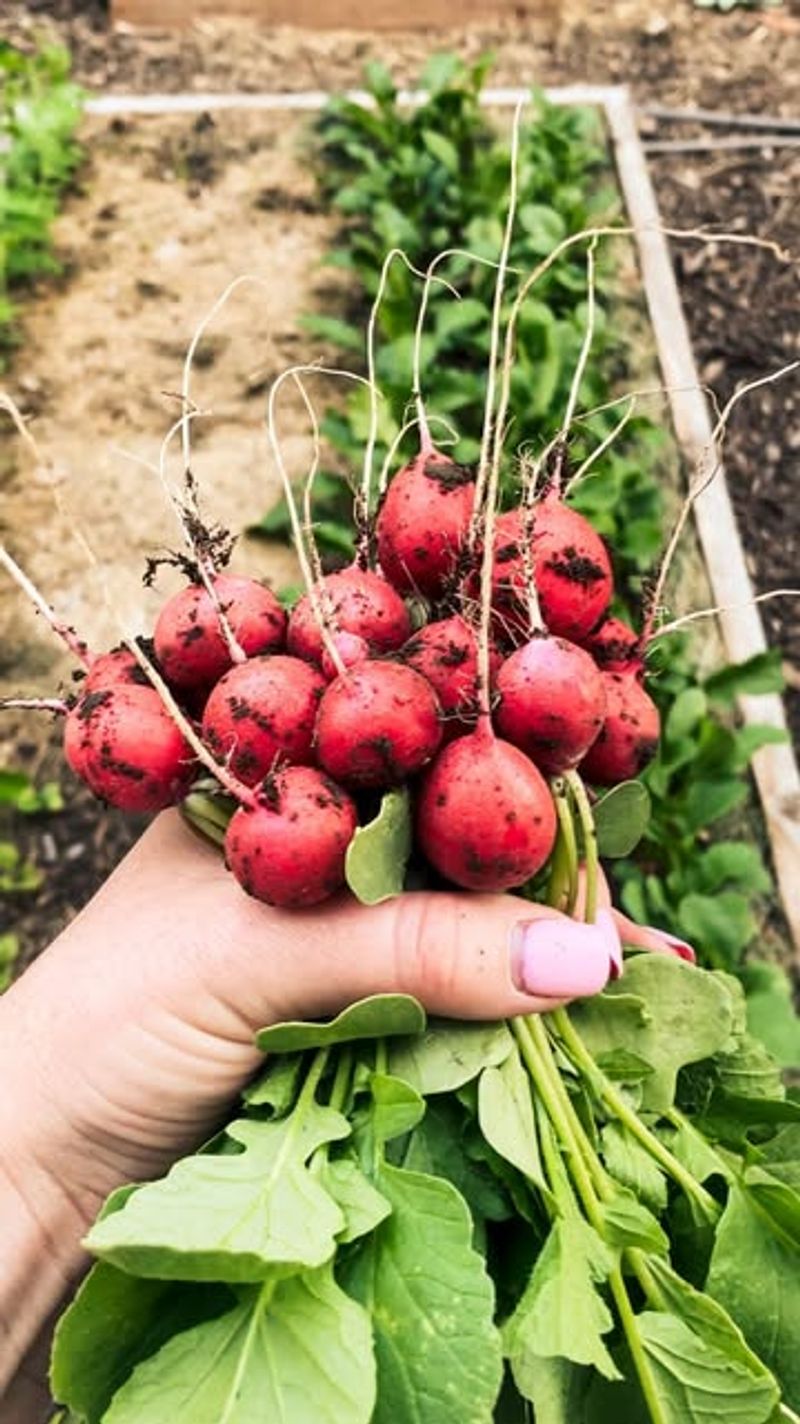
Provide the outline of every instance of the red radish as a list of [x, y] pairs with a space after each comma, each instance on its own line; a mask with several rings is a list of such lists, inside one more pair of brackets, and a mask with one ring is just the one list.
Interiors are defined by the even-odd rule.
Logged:
[[[317, 586], [317, 594], [332, 634], [348, 632], [364, 638], [372, 653], [390, 652], [400, 647], [411, 633], [409, 613], [401, 597], [382, 576], [368, 570], [363, 570], [354, 565], [327, 576]], [[324, 645], [321, 627], [309, 597], [305, 594], [291, 612], [288, 628], [288, 650], [295, 656], [320, 664]]]
[[80, 693], [102, 691], [116, 685], [153, 688], [147, 675], [132, 652], [127, 647], [121, 647], [93, 657], [88, 671], [80, 685]]
[[[233, 659], [220, 625], [219, 615], [207, 590], [201, 585], [191, 585], [169, 599], [160, 612], [154, 631], [155, 654], [169, 684], [180, 691], [208, 690], [232, 665]], [[212, 580], [215, 593], [234, 637], [244, 653], [250, 656], [278, 650], [283, 646], [287, 616], [274, 594], [254, 579], [221, 574]]]
[[329, 897], [343, 884], [346, 851], [357, 827], [356, 809], [350, 797], [318, 769], [304, 766], [288, 766], [271, 775], [255, 807], [240, 806], [228, 825], [224, 842], [226, 862], [240, 884], [252, 896], [271, 905], [292, 908], [314, 905]]
[[202, 737], [217, 758], [229, 766], [232, 773], [248, 785], [254, 786], [272, 770], [278, 760], [304, 764], [313, 760], [312, 744], [318, 707], [326, 683], [318, 671], [298, 658], [278, 654], [252, 658], [231, 668], [220, 680], [210, 694], [203, 713]]
[[634, 666], [639, 667], [641, 662], [640, 639], [633, 629], [616, 617], [607, 616], [597, 628], [585, 638], [581, 639], [581, 644], [592, 656], [597, 666], [605, 671], [616, 672], [627, 670]]
[[[474, 727], [477, 717], [478, 648], [475, 630], [461, 617], [457, 615], [424, 626], [404, 645], [400, 655], [404, 661], [425, 677], [437, 694], [444, 716], [443, 734], [446, 740]], [[500, 654], [494, 649], [490, 649], [490, 668], [493, 676], [501, 662]]]
[[[558, 494], [550, 492], [534, 509], [531, 553], [536, 589], [544, 622], [552, 634], [578, 641], [590, 633], [605, 613], [613, 593], [613, 581], [610, 561], [603, 541], [584, 517], [563, 503]], [[522, 616], [526, 606], [526, 572], [524, 555], [525, 517], [518, 508], [498, 518], [493, 577], [494, 603], [501, 616], [510, 617], [512, 627], [528, 629]]]
[[502, 736], [519, 748], [543, 771], [551, 776], [576, 768], [603, 727], [606, 706], [604, 679], [589, 653], [564, 639], [540, 633], [507, 658], [499, 669], [495, 684], [500, 701], [494, 718]]
[[[348, 668], [366, 660], [369, 656], [370, 650], [366, 641], [358, 634], [343, 632], [332, 635], [332, 642], [342, 664]], [[322, 652], [321, 665], [325, 678], [330, 682], [340, 675], [340, 669], [335, 665], [329, 649], [324, 647]]]
[[384, 573], [395, 588], [402, 593], [418, 592], [434, 600], [441, 597], [453, 575], [467, 536], [474, 503], [475, 489], [473, 473], [434, 449], [423, 448], [419, 455], [397, 473], [389, 484], [376, 524], [378, 557]]
[[587, 781], [602, 785], [614, 785], [637, 776], [652, 758], [657, 750], [660, 733], [660, 716], [657, 708], [641, 684], [641, 670], [632, 669], [622, 672], [606, 672], [602, 673], [606, 694], [606, 714], [602, 730], [581, 765], [581, 774]]
[[556, 811], [546, 781], [528, 758], [514, 746], [496, 737], [484, 723], [475, 732], [446, 745], [424, 777], [417, 806], [416, 823], [417, 839], [427, 859], [445, 878], [466, 889], [501, 891], [524, 885], [545, 863], [552, 850], [556, 834]]
[[132, 812], [155, 812], [180, 800], [187, 790], [196, 767], [192, 751], [156, 692], [140, 686], [115, 685], [107, 689], [83, 693], [65, 719], [64, 749], [67, 762], [96, 795], [113, 806]]
[[336, 780], [356, 786], [381, 788], [397, 785], [430, 761], [441, 742], [440, 706], [431, 685], [417, 671], [398, 662], [367, 660], [329, 684], [320, 704], [316, 730], [317, 759]]

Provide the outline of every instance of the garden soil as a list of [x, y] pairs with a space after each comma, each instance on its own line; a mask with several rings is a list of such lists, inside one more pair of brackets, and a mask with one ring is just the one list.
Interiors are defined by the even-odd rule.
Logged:
[[[42, 461], [31, 459], [5, 431], [0, 453], [0, 533], [58, 607], [97, 645], [111, 645], [124, 627], [146, 628], [171, 579], [166, 573], [153, 594], [140, 581], [146, 556], [176, 545], [177, 531], [154, 468], [164, 433], [180, 412], [181, 367], [188, 337], [229, 281], [247, 271], [264, 279], [235, 292], [200, 347], [191, 394], [202, 412], [193, 423], [194, 465], [209, 513], [238, 530], [257, 519], [278, 494], [263, 427], [265, 389], [280, 369], [316, 355], [297, 318], [318, 306], [337, 277], [320, 264], [334, 234], [334, 221], [317, 209], [295, 122], [241, 114], [216, 117], [90, 122], [85, 131], [89, 156], [56, 233], [65, 274], [26, 302], [22, 344], [6, 382], [40, 444]], [[727, 14], [634, 1], [605, 9], [580, 0], [525, 24], [443, 36], [441, 45], [469, 57], [494, 50], [496, 83], [630, 82], [638, 101], [790, 114], [796, 98], [790, 77], [800, 69], [800, 17], [789, 9]], [[260, 30], [245, 24], [204, 23], [184, 35], [109, 33], [101, 6], [50, 1], [3, 6], [0, 36], [25, 45], [44, 33], [71, 45], [77, 79], [93, 90], [146, 91], [332, 88], [358, 83], [365, 62], [378, 56], [411, 83], [433, 47], [430, 37]], [[13, 834], [45, 872], [37, 896], [0, 901], [0, 916], [20, 934], [27, 959], [76, 913], [139, 829], [96, 803], [61, 772], [57, 728], [5, 716], [0, 757], [37, 775], [61, 774], [69, 811], [14, 823]], [[724, 400], [738, 381], [764, 375], [797, 353], [797, 267], [777, 266], [762, 254], [705, 247], [675, 256], [703, 376]], [[797, 581], [800, 514], [795, 494], [798, 458], [797, 385], [762, 391], [740, 407], [728, 437], [729, 476], [755, 581], [761, 589]], [[654, 157], [653, 172], [666, 220], [684, 225], [706, 223], [769, 235], [800, 251], [797, 150], [774, 148]], [[69, 683], [69, 665], [37, 619], [6, 586], [0, 601], [0, 692], [50, 692]], [[280, 584], [294, 575], [287, 551], [244, 537], [234, 563]], [[784, 653], [790, 683], [800, 687], [800, 635], [792, 607], [766, 606], [769, 630]], [[297, 405], [287, 401], [281, 425], [289, 468], [301, 473], [311, 454]], [[800, 737], [800, 691], [789, 700], [795, 731]], [[658, 137], [701, 133], [658, 124]], [[180, 465], [174, 454], [166, 469], [174, 479]], [[645, 137], [656, 136], [653, 121], [643, 120]]]

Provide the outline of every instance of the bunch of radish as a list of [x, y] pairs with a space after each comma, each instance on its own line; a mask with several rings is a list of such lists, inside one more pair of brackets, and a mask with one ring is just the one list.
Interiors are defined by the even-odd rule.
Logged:
[[[354, 515], [358, 553], [350, 567], [324, 574], [313, 543], [308, 480], [305, 525], [301, 523], [275, 429], [275, 399], [283, 381], [310, 366], [279, 376], [270, 394], [269, 433], [288, 501], [306, 591], [287, 615], [275, 595], [257, 581], [223, 572], [230, 550], [224, 531], [203, 528], [190, 469], [188, 365], [185, 372], [183, 434], [186, 494], [176, 506], [191, 557], [175, 556], [190, 582], [162, 606], [150, 640], [134, 640], [97, 657], [54, 614], [5, 550], [1, 560], [83, 663], [86, 676], [71, 697], [48, 705], [64, 714], [66, 760], [98, 797], [123, 810], [153, 812], [183, 801], [197, 776], [211, 774], [236, 805], [223, 838], [227, 865], [247, 892], [273, 905], [304, 906], [320, 902], [343, 886], [348, 845], [379, 793], [407, 787], [413, 803], [416, 851], [439, 877], [460, 887], [491, 892], [523, 887], [548, 863], [558, 833], [557, 795], [576, 770], [591, 784], [610, 787], [639, 774], [657, 748], [660, 717], [643, 684], [646, 634], [640, 637], [609, 613], [613, 592], [612, 560], [598, 532], [565, 500], [563, 481], [567, 440], [591, 336], [591, 319], [562, 429], [552, 443], [543, 488], [537, 491], [538, 472], [520, 481], [517, 506], [499, 511], [500, 475], [516, 315], [533, 278], [524, 283], [507, 326], [504, 358], [498, 355], [502, 302], [514, 208], [514, 185], [497, 277], [481, 455], [474, 472], [435, 447], [420, 394], [421, 330], [437, 260], [428, 268], [417, 331], [414, 378], [419, 452], [392, 474], [387, 461], [375, 499], [371, 465], [378, 425], [372, 321], [367, 334], [372, 423]], [[593, 240], [587, 258], [591, 288]]]
[[[95, 656], [37, 600], [85, 666], [72, 693], [51, 707], [63, 713], [65, 759], [99, 798], [125, 811], [150, 813], [181, 802], [198, 776], [211, 772], [237, 805], [225, 835], [226, 863], [247, 892], [274, 905], [299, 906], [317, 903], [342, 887], [346, 852], [366, 803], [385, 790], [407, 785], [413, 795], [417, 848], [438, 874], [459, 887], [499, 891], [523, 885], [546, 864], [556, 836], [556, 814], [549, 781], [580, 767], [590, 782], [609, 786], [637, 774], [657, 747], [659, 714], [642, 685], [643, 661], [636, 634], [606, 614], [612, 595], [611, 560], [597, 532], [551, 488], [540, 501], [499, 515], [487, 542], [484, 518], [480, 546], [470, 554], [478, 487], [474, 475], [434, 448], [425, 428], [420, 453], [391, 478], [370, 530], [379, 559], [316, 577], [288, 615], [272, 591], [251, 578], [206, 571], [166, 601], [157, 618], [151, 637]], [[490, 571], [487, 617], [474, 613], [481, 569]], [[5, 552], [5, 566], [30, 585]]]

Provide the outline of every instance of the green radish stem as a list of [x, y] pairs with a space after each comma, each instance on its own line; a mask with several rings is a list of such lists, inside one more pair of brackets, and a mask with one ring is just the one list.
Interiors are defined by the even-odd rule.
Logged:
[[339, 1049], [334, 1079], [329, 1100], [329, 1106], [338, 1111], [344, 1111], [350, 1090], [354, 1061], [354, 1052], [352, 1046], [345, 1045]]
[[[512, 1027], [525, 1063], [558, 1137], [571, 1176], [589, 1222], [602, 1238], [604, 1223], [596, 1190], [573, 1127], [574, 1108], [563, 1102], [553, 1083], [539, 1039], [539, 1034], [544, 1035], [546, 1045], [546, 1031], [543, 1024], [536, 1024], [536, 1017], [512, 1019]], [[642, 1344], [637, 1322], [620, 1266], [615, 1265], [609, 1275], [609, 1286], [628, 1345], [645, 1402], [653, 1424], [669, 1424], [660, 1402], [656, 1382]]]
[[577, 900], [579, 859], [576, 832], [568, 798], [565, 793], [563, 780], [559, 779], [550, 784], [559, 823], [559, 834], [548, 893], [548, 903], [566, 914], [572, 914]]
[[557, 1009], [549, 1017], [569, 1058], [590, 1084], [596, 1097], [610, 1115], [616, 1118], [675, 1182], [703, 1211], [709, 1220], [717, 1221], [720, 1211], [719, 1204], [669, 1150], [654, 1133], [649, 1130], [597, 1065], [565, 1010]]
[[[601, 1104], [622, 1123], [683, 1190], [714, 1221], [720, 1212], [716, 1201], [646, 1126], [600, 1069], [584, 1044], [567, 1011], [562, 1008], [547, 1015], [568, 1055], [588, 1081]], [[589, 924], [596, 919], [599, 872], [599, 861], [593, 814], [586, 790], [578, 773], [570, 771], [564, 778], [575, 804], [583, 836], [586, 868], [586, 893], [585, 919]]]
[[590, 802], [584, 785], [578, 773], [572, 771], [565, 774], [564, 779], [577, 809], [584, 845], [586, 888], [585, 912], [584, 917], [587, 923], [593, 923], [596, 919], [600, 870], [596, 831]]
[[236, 806], [221, 802], [220, 798], [204, 792], [192, 791], [184, 798], [180, 806], [181, 811], [188, 823], [206, 838], [219, 846], [223, 845], [227, 828]]

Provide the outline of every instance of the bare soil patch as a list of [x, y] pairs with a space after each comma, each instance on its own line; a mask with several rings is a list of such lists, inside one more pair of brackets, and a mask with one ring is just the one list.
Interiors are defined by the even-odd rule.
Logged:
[[[90, 158], [59, 225], [58, 241], [66, 272], [57, 286], [44, 287], [26, 309], [22, 346], [6, 384], [28, 419], [44, 458], [38, 468], [4, 426], [0, 470], [0, 535], [56, 608], [97, 649], [114, 646], [122, 629], [149, 632], [159, 604], [179, 577], [166, 569], [152, 591], [141, 581], [148, 556], [180, 545], [178, 529], [155, 473], [139, 461], [157, 461], [162, 438], [178, 414], [182, 364], [191, 333], [231, 280], [247, 272], [259, 280], [234, 292], [199, 348], [191, 394], [206, 413], [193, 423], [193, 466], [209, 516], [237, 532], [259, 518], [278, 496], [278, 477], [270, 459], [264, 425], [265, 389], [279, 371], [311, 355], [296, 318], [315, 304], [314, 285], [334, 280], [319, 269], [332, 232], [331, 220], [318, 211], [296, 123], [239, 115], [221, 129], [210, 118], [89, 124], [86, 132]], [[0, 901], [0, 930], [15, 927], [29, 952], [43, 943], [86, 900], [139, 830], [124, 817], [102, 809], [67, 776], [68, 814], [15, 821], [14, 837], [46, 872], [44, 889], [36, 896]], [[36, 614], [4, 579], [0, 609], [0, 695], [47, 694], [70, 687], [75, 665]], [[62, 777], [58, 725], [6, 712], [0, 730], [2, 762]], [[295, 577], [289, 550], [242, 537], [234, 556], [234, 566], [281, 585]], [[299, 476], [311, 453], [304, 426], [290, 402], [281, 428], [287, 465]], [[180, 458], [176, 444], [169, 475], [180, 477]]]

